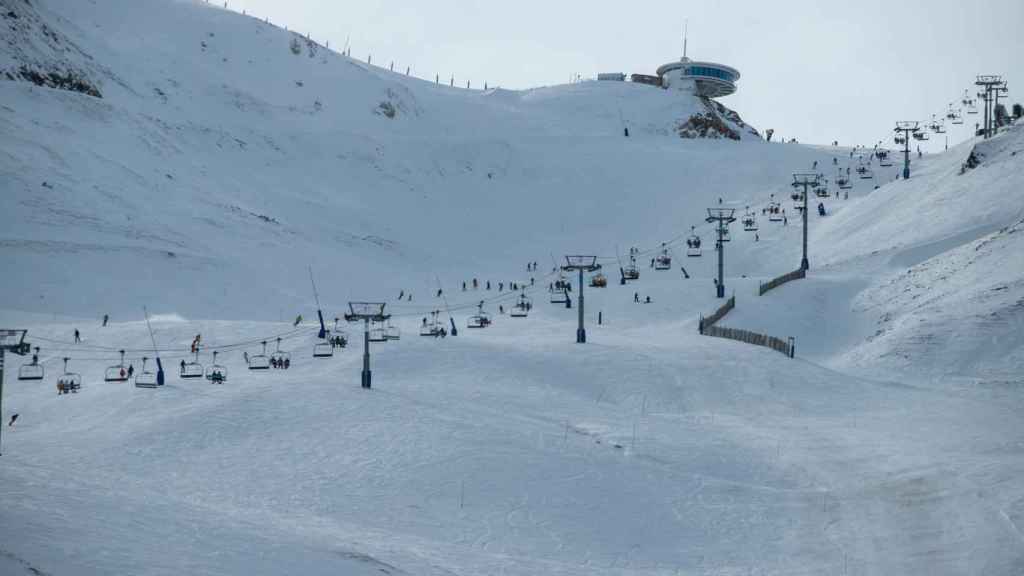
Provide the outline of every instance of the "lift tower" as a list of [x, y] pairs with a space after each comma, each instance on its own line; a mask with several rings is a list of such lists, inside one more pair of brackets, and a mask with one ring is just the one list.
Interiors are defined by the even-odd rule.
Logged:
[[[0, 329], [0, 417], [2, 417], [2, 406], [4, 371], [4, 360], [5, 352], [11, 352], [18, 355], [23, 356], [30, 352], [31, 345], [24, 340], [28, 330], [18, 329]], [[4, 425], [0, 421], [0, 431]]]
[[918, 132], [919, 121], [899, 121], [896, 125], [895, 132], [902, 133], [904, 148], [904, 160], [903, 179], [909, 179], [910, 175], [910, 143], [911, 135]]
[[363, 366], [361, 376], [361, 387], [365, 389], [371, 389], [370, 348], [369, 326], [371, 321], [383, 322], [391, 318], [390, 314], [384, 314], [385, 303], [367, 302], [349, 302], [350, 312], [344, 315], [345, 320], [349, 322], [357, 322], [361, 320], [364, 322], [364, 343]]
[[992, 104], [993, 100], [993, 93], [998, 94], [1000, 89], [1005, 87], [1005, 83], [999, 75], [978, 75], [976, 79], [975, 85], [982, 87], [984, 92], [978, 94], [983, 98], [985, 103], [984, 126], [984, 137], [987, 139], [992, 136], [992, 127], [994, 123]]
[[728, 232], [728, 225], [737, 219], [734, 217], [735, 209], [731, 208], [707, 208], [708, 216], [705, 222], [712, 223], [717, 223], [717, 232], [716, 249], [718, 253], [718, 279], [716, 289], [716, 296], [723, 299], [725, 294], [724, 277], [724, 239]]
[[801, 269], [805, 271], [809, 270], [808, 249], [808, 188], [816, 189], [820, 185], [821, 175], [816, 173], [795, 173], [793, 176], [793, 182], [792, 186], [795, 188], [803, 188], [802, 240], [802, 252]]
[[601, 269], [601, 265], [596, 263], [596, 256], [566, 255], [566, 264], [560, 268], [564, 271], [578, 271], [578, 316], [577, 343], [586, 343], [586, 333], [584, 325], [584, 291], [583, 272], [593, 272]]

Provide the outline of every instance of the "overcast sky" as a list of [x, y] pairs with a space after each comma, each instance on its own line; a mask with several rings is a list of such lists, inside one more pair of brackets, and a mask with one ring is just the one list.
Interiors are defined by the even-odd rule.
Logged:
[[[427, 77], [455, 75], [456, 83], [522, 88], [564, 83], [577, 73], [589, 78], [600, 72], [652, 73], [658, 65], [681, 57], [683, 22], [689, 19], [689, 57], [732, 65], [742, 73], [737, 93], [721, 100], [760, 130], [773, 127], [779, 135], [811, 143], [873, 144], [882, 138], [889, 144], [896, 119], [928, 119], [962, 96], [978, 74], [1002, 74], [1009, 83], [1009, 102], [1024, 102], [1024, 0], [950, 1], [945, 0], [787, 1], [737, 0], [720, 2], [654, 1], [613, 2], [541, 0], [484, 1], [454, 0], [229, 0], [229, 8], [273, 20], [339, 48], [349, 41], [353, 56], [364, 60], [372, 52], [374, 64], [394, 63], [397, 71], [411, 65], [413, 75]], [[950, 143], [966, 138], [967, 130], [950, 130]], [[942, 140], [935, 137], [929, 144], [941, 147]]]

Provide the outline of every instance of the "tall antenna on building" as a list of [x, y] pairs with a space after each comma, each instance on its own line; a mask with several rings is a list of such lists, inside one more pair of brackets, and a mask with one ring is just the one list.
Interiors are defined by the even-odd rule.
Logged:
[[687, 54], [688, 32], [688, 18], [684, 22], [684, 37], [683, 56], [683, 60], [687, 60]]

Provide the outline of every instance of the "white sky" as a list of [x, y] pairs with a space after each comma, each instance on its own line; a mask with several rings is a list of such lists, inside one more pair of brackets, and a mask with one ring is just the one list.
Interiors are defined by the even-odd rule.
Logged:
[[[427, 78], [455, 76], [456, 83], [521, 88], [566, 83], [576, 72], [588, 78], [600, 72], [652, 73], [658, 65], [680, 58], [683, 21], [689, 19], [689, 56], [731, 65], [742, 73], [737, 93], [721, 100], [760, 130], [775, 128], [777, 135], [810, 143], [873, 144], [883, 138], [889, 145], [895, 120], [928, 119], [971, 88], [976, 74], [1002, 74], [1009, 83], [1009, 102], [1024, 102], [1024, 0], [866, 0], [857, 2], [732, 0], [723, 2], [657, 1], [611, 2], [516, 0], [507, 1], [423, 0], [229, 0], [229, 7], [284, 25], [340, 49], [349, 37], [353, 56], [363, 60], [372, 52], [374, 64], [386, 66], [393, 60], [397, 71], [411, 65], [413, 75]], [[950, 144], [967, 136], [964, 126], [950, 131]], [[927, 144], [942, 147], [941, 136]]]

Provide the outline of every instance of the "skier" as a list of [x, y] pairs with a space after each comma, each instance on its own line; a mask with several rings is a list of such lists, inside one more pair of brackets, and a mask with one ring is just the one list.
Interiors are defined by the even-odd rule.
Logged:
[[473, 278], [472, 281], [472, 285], [474, 290], [478, 289], [478, 280], [475, 278]]
[[129, 378], [133, 377], [134, 371], [133, 365], [131, 364], [129, 364], [128, 371], [128, 376]]
[[443, 292], [443, 290], [442, 289], [438, 289], [436, 297], [440, 298], [442, 296]]
[[405, 294], [403, 289], [402, 291], [401, 289], [398, 299], [400, 301], [403, 299]]
[[813, 163], [813, 167], [812, 169], [816, 170], [818, 163], [819, 162], [815, 160]]
[[645, 304], [647, 304], [651, 303], [651, 299], [649, 295], [645, 297]]
[[503, 287], [505, 285], [501, 282], [499, 282], [499, 292], [503, 291]]
[[107, 314], [106, 313], [103, 317], [102, 324], [103, 327], [106, 327], [108, 323], [109, 319], [109, 315]]
[[464, 280], [462, 283], [462, 291], [467, 291], [467, 284]]
[[17, 413], [12, 414], [12, 415], [8, 425], [10, 427], [12, 427], [17, 419], [18, 419], [19, 415], [18, 413]]
[[[185, 364], [186, 364], [184, 359], [182, 359], [180, 363], [181, 374], [182, 373], [184, 373], [185, 369]], [[125, 375], [123, 374], [124, 370], [122, 368], [122, 376]]]
[[302, 323], [303, 319], [302, 315], [300, 313], [295, 319], [293, 325], [293, 326], [297, 327], [298, 325]]
[[491, 288], [491, 284], [489, 280], [486, 283], [486, 290], [488, 290], [488, 292]]
[[244, 352], [243, 353], [243, 357], [246, 364], [249, 364], [249, 359], [247, 351], [246, 351]]
[[80, 333], [78, 329], [74, 329], [74, 340], [76, 344], [81, 342]]
[[634, 295], [634, 301], [635, 303], [639, 303], [640, 302], [638, 292], [635, 292]]

